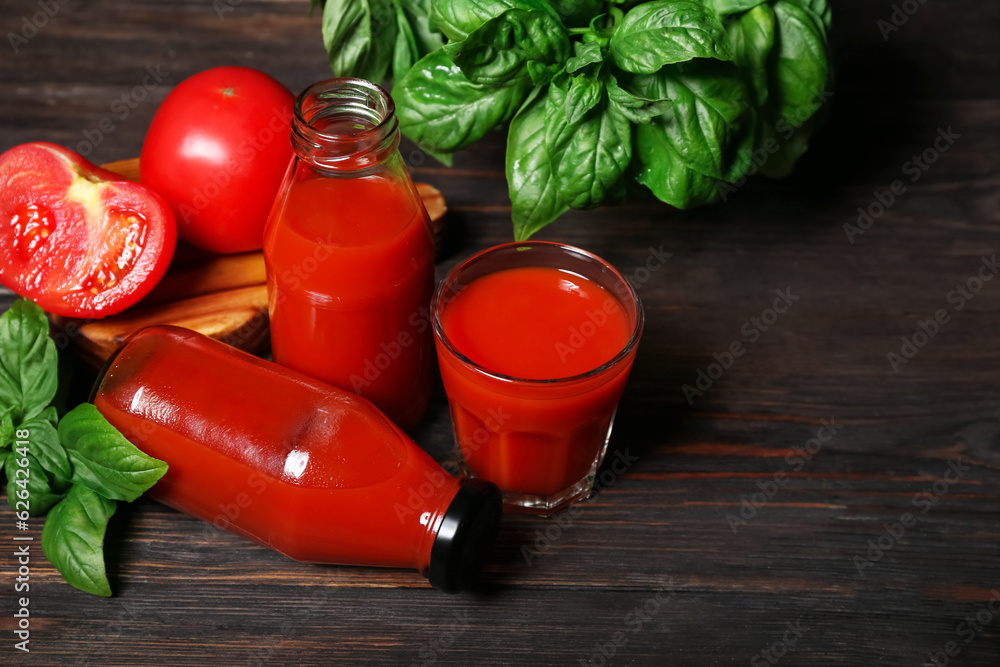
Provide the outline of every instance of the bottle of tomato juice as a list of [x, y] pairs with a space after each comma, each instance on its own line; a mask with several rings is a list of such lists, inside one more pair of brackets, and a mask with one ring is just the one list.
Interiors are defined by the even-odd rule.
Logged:
[[317, 83], [305, 90], [296, 101], [291, 134], [295, 154], [266, 226], [264, 240], [273, 357], [281, 364], [365, 397], [405, 430], [417, 424], [429, 404], [433, 358], [432, 332], [423, 318], [432, 296], [434, 276], [434, 245], [428, 216], [399, 152], [399, 130], [393, 102], [383, 89], [363, 79], [339, 78]]
[[149, 491], [150, 497], [302, 561], [417, 569], [437, 588], [452, 593], [471, 586], [490, 551], [501, 516], [501, 493], [491, 482], [454, 478], [369, 402], [357, 396], [183, 328], [154, 325], [132, 334], [112, 357], [97, 380], [91, 399], [103, 416], [143, 452], [168, 463], [169, 470]]

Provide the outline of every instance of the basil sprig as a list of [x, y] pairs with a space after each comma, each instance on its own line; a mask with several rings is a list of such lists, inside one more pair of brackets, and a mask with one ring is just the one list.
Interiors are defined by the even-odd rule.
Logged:
[[58, 419], [56, 408], [51, 403], [56, 393], [58, 366], [56, 347], [49, 335], [49, 323], [43, 311], [31, 301], [19, 299], [0, 318], [0, 466], [7, 474], [7, 501], [19, 517], [47, 515], [41, 538], [43, 552], [68, 583], [88, 593], [111, 596], [103, 556], [103, 543], [108, 522], [119, 500], [134, 501], [166, 473], [167, 464], [144, 454], [111, 425], [91, 403], [81, 404]]
[[[324, 34], [332, 68], [338, 76], [361, 76], [380, 81], [391, 73], [401, 130], [429, 154], [450, 165], [451, 153], [466, 147], [508, 122], [506, 167], [515, 238], [522, 241], [570, 209], [584, 209], [622, 201], [630, 179], [646, 186], [661, 200], [682, 209], [717, 201], [745, 176], [759, 172], [775, 179], [789, 174], [821, 121], [830, 77], [827, 46], [832, 12], [825, 0], [325, 0]], [[414, 40], [418, 25], [435, 38]]]

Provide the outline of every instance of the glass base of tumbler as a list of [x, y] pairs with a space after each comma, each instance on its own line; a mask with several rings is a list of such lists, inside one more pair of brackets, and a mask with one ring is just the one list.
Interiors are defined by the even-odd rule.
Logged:
[[[617, 412], [617, 406], [610, 418], [607, 428], [604, 434], [603, 443], [589, 471], [581, 480], [558, 492], [546, 495], [517, 492], [501, 488], [503, 496], [504, 512], [542, 516], [552, 516], [572, 504], [585, 499], [592, 494], [597, 473], [606, 453]], [[463, 459], [460, 447], [456, 445], [460, 474], [469, 477], [479, 477], [476, 473], [470, 469]], [[459, 441], [456, 434], [456, 443]]]
[[593, 473], [568, 488], [556, 494], [545, 496], [503, 490], [504, 511], [512, 513], [529, 514], [540, 516], [549, 516], [559, 512], [572, 504], [588, 497], [592, 491], [595, 477]]

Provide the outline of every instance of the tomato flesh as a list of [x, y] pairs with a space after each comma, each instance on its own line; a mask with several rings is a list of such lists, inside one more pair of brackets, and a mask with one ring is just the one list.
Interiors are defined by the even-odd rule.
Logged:
[[0, 283], [24, 297], [30, 298], [49, 312], [70, 317], [101, 317], [119, 312], [147, 294], [166, 271], [176, 242], [176, 229], [173, 215], [165, 201], [150, 189], [95, 166], [74, 153], [56, 145], [38, 142], [16, 146], [0, 156], [0, 245]]
[[32, 203], [24, 203], [19, 206], [10, 223], [14, 228], [13, 244], [23, 259], [29, 260], [41, 244], [45, 242], [53, 230], [55, 225], [50, 212], [47, 207]]
[[106, 220], [109, 224], [105, 229], [105, 255], [95, 259], [96, 266], [80, 282], [81, 289], [88, 289], [95, 294], [112, 287], [133, 268], [144, 249], [148, 233], [145, 217], [136, 211], [112, 207], [107, 211]]

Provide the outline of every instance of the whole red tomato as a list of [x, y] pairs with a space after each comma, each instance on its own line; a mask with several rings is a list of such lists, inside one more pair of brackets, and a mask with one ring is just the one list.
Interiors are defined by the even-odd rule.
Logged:
[[289, 139], [294, 97], [281, 83], [261, 71], [244, 67], [218, 67], [189, 77], [170, 92], [156, 113], [143, 146], [140, 163], [141, 181], [162, 195], [174, 210], [180, 237], [197, 246], [220, 254], [261, 249], [265, 222], [293, 153]]

